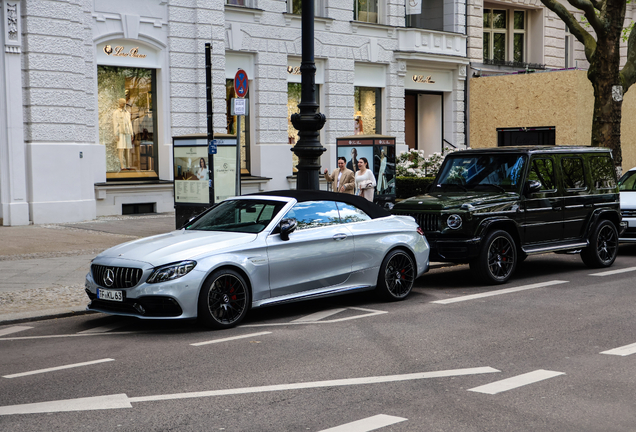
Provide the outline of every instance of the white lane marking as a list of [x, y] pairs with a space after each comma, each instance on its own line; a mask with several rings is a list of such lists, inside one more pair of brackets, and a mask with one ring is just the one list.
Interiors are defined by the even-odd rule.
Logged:
[[495, 382], [485, 385], [470, 389], [467, 391], [489, 394], [493, 395], [502, 392], [548, 379], [560, 375], [565, 375], [565, 373], [545, 370], [538, 370], [531, 372]]
[[77, 333], [82, 334], [103, 333], [116, 329], [123, 327], [126, 324], [118, 323], [113, 323], [115, 324], [105, 325], [89, 329], [79, 332]]
[[135, 332], [131, 331], [129, 332], [117, 332], [109, 333], [111, 332], [91, 333], [81, 333], [58, 335], [32, 336], [30, 337], [20, 337], [0, 338], [0, 341], [30, 340], [35, 339], [63, 338], [74, 337], [94, 336], [113, 335], [141, 334], [152, 333], [154, 331], [141, 331]]
[[447, 304], [470, 300], [493, 296], [510, 293], [527, 290], [544, 287], [560, 284], [567, 283], [570, 281], [555, 280], [543, 282], [517, 287], [493, 291], [477, 294], [458, 297], [442, 300], [434, 301], [430, 303], [443, 304]]
[[636, 267], [628, 267], [630, 268], [625, 268], [621, 269], [606, 271], [598, 273], [590, 274], [590, 276], [608, 276], [627, 272], [636, 271]]
[[[66, 411], [77, 411], [99, 409], [124, 408], [132, 408], [131, 403], [166, 400], [245, 394], [302, 389], [345, 386], [382, 383], [435, 378], [494, 373], [501, 371], [490, 367], [477, 367], [442, 371], [417, 373], [400, 375], [334, 380], [254, 387], [173, 394], [138, 397], [129, 398], [124, 394], [97, 397], [45, 402], [32, 404], [18, 405], [0, 407], [0, 415], [21, 414], [49, 412], [57, 407], [65, 408]], [[106, 401], [103, 407], [99, 404], [102, 400]]]
[[379, 429], [388, 426], [405, 421], [408, 419], [381, 414], [331, 428], [320, 431], [321, 432], [366, 432]]
[[138, 397], [130, 398], [130, 402], [140, 402], [179, 399], [245, 394], [279, 391], [303, 389], [347, 386], [393, 382], [434, 378], [458, 376], [500, 372], [501, 371], [488, 367], [482, 367], [478, 368], [472, 368], [398, 375], [346, 379], [298, 383], [231, 389], [184, 393]]
[[600, 353], [601, 354], [624, 356], [630, 355], [636, 353], [636, 343], [632, 344], [617, 348], [605, 351]]
[[224, 342], [253, 337], [264, 335], [271, 334], [271, 332], [258, 332], [260, 333], [255, 333], [237, 336], [220, 339], [218, 339], [190, 344], [190, 345], [195, 346], [200, 346], [204, 345], [217, 343]]
[[357, 315], [343, 318], [339, 318], [330, 320], [310, 321], [306, 321], [300, 322], [295, 321], [284, 323], [254, 324], [242, 325], [240, 327], [258, 327], [281, 326], [295, 325], [316, 324], [328, 324], [346, 321], [363, 318], [384, 314], [389, 313], [385, 311], [374, 310], [356, 307], [351, 307], [347, 309], [357, 310], [370, 313], [361, 315]]
[[301, 318], [292, 321], [292, 323], [298, 323], [315, 322], [336, 314], [346, 310], [345, 308], [338, 308], [340, 309], [335, 309], [317, 312]]
[[34, 328], [33, 327], [25, 326], [12, 326], [14, 327], [3, 328], [5, 329], [0, 329], [0, 336], [2, 336], [22, 331], [30, 329]]
[[0, 415], [28, 414], [41, 413], [49, 413], [75, 411], [100, 410], [107, 409], [133, 408], [130, 403], [126, 394], [117, 394], [111, 395], [73, 399], [10, 406], [0, 407]]
[[114, 361], [114, 359], [106, 358], [108, 359], [103, 359], [92, 361], [80, 363], [61, 366], [38, 370], [8, 375], [3, 376], [3, 378], [14, 378], [43, 373], [78, 367], [96, 364], [107, 362]]

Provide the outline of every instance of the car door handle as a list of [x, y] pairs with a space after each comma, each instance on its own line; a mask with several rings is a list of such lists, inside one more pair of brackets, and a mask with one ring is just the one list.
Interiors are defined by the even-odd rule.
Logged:
[[553, 210], [556, 211], [560, 211], [563, 209], [560, 207], [553, 207]]
[[340, 233], [342, 234], [337, 234], [333, 236], [333, 239], [337, 241], [343, 240], [347, 238], [347, 236], [348, 235]]

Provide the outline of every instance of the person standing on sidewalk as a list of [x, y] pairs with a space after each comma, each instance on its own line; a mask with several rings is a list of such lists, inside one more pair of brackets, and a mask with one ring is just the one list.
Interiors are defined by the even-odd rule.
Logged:
[[376, 186], [376, 181], [375, 177], [369, 167], [368, 161], [365, 157], [361, 157], [358, 161], [358, 170], [355, 175], [355, 182], [356, 186], [357, 194], [365, 198], [369, 201], [373, 202], [375, 186]]
[[355, 187], [354, 178], [354, 173], [346, 167], [346, 158], [342, 157], [338, 157], [338, 169], [333, 172], [331, 176], [328, 174], [328, 170], [326, 168], [324, 172], [326, 181], [332, 182], [332, 190], [335, 192], [354, 194]]

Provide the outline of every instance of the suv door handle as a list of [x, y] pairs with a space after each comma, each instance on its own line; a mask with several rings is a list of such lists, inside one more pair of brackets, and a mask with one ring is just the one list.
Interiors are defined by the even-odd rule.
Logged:
[[553, 210], [556, 211], [561, 211], [562, 209], [562, 207], [553, 207]]
[[347, 238], [347, 235], [342, 233], [340, 234], [335, 234], [333, 237], [334, 240], [338, 241], [343, 240]]

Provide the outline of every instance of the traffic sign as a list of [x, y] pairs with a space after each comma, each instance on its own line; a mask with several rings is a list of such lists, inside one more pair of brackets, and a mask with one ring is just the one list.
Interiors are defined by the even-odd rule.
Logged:
[[208, 150], [208, 154], [217, 154], [217, 140], [211, 140], [209, 141]]
[[234, 80], [234, 87], [236, 94], [240, 99], [246, 96], [248, 89], [248, 78], [247, 74], [243, 69], [239, 69], [236, 74]]

